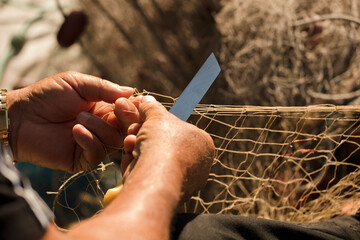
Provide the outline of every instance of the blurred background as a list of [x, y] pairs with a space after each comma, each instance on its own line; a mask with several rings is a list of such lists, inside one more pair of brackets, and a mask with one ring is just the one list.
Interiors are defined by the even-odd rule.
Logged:
[[[222, 72], [204, 99], [202, 103], [216, 104], [274, 106], [303, 106], [314, 104], [357, 105], [360, 100], [360, 19], [360, 2], [356, 0], [206, 0], [190, 1], [168, 0], [0, 0], [0, 7], [0, 87], [10, 90], [26, 86], [48, 76], [67, 70], [73, 70], [95, 75], [123, 85], [136, 87], [140, 92], [144, 90], [176, 98], [181, 92], [211, 52], [215, 53], [221, 65]], [[71, 201], [55, 199], [56, 193], [70, 175], [19, 163], [19, 168], [31, 178], [33, 185], [52, 208], [54, 200], [60, 202], [57, 215], [58, 224], [65, 227], [71, 222], [90, 216], [101, 207], [100, 203], [87, 195], [76, 194], [79, 188], [92, 188], [113, 186], [120, 179], [115, 163], [110, 169], [109, 177], [102, 171], [74, 177], [67, 186], [67, 196], [73, 196]], [[116, 163], [119, 159], [119, 154], [111, 157]], [[101, 192], [94, 190], [91, 194], [101, 196]], [[44, 182], [41, 175], [53, 180]]]

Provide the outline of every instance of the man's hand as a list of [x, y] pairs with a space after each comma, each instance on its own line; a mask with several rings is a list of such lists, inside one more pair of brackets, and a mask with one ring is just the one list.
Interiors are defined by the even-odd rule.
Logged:
[[121, 168], [126, 180], [131, 178], [130, 172], [135, 168], [135, 164], [144, 164], [140, 161], [151, 161], [160, 167], [167, 166], [163, 171], [173, 172], [177, 172], [182, 180], [182, 188], [183, 198], [188, 198], [196, 191], [203, 187], [206, 182], [214, 157], [214, 145], [210, 136], [204, 131], [179, 119], [170, 113], [158, 102], [152, 97], [148, 96], [142, 98], [138, 107], [143, 124], [137, 123], [130, 125], [128, 132], [129, 135], [125, 138], [124, 143], [125, 154], [122, 161]]
[[[139, 121], [137, 110], [133, 105], [129, 105], [127, 100], [133, 93], [133, 88], [121, 87], [108, 81], [95, 77], [74, 72], [65, 72], [42, 80], [28, 87], [14, 91], [8, 92], [8, 101], [10, 125], [9, 141], [16, 161], [25, 161], [51, 168], [74, 172], [82, 170], [89, 170], [97, 166], [106, 155], [113, 152], [121, 147], [123, 140], [123, 134], [131, 123]], [[118, 107], [114, 114], [114, 104]]]

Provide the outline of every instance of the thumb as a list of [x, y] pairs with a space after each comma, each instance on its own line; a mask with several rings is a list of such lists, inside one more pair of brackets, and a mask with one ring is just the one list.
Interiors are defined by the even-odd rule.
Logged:
[[109, 103], [113, 103], [117, 99], [121, 97], [128, 98], [134, 93], [134, 89], [129, 87], [123, 87], [111, 82], [97, 77], [76, 72], [72, 71], [68, 71], [55, 75], [62, 80], [66, 82], [73, 88], [74, 88], [81, 97], [88, 101], [104, 101]]
[[139, 103], [139, 108], [138, 108], [141, 119], [144, 121], [148, 120], [149, 118], [156, 117], [160, 116], [167, 112], [166, 108], [152, 96], [146, 96], [142, 97]]

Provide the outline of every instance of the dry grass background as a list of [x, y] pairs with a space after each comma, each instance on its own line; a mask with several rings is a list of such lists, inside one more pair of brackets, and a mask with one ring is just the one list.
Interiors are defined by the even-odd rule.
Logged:
[[[187, 2], [177, 1], [130, 1], [126, 0], [114, 1], [83, 0], [84, 10], [89, 16], [90, 23], [83, 40], [87, 50], [100, 67], [101, 74], [107, 78], [123, 84], [134, 85], [139, 88], [176, 97], [186, 85], [206, 57], [213, 51], [219, 56], [222, 67], [222, 74], [205, 100], [210, 103], [258, 105], [305, 105], [325, 102], [316, 93], [334, 94], [347, 93], [357, 90], [359, 83], [359, 24], [344, 20], [330, 20], [297, 26], [302, 20], [318, 18], [322, 16], [349, 16], [356, 19], [359, 15], [359, 2], [355, 0], [284, 1], [280, 0], [269, 1], [261, 0], [250, 1], [238, 0], [213, 1], [209, 0]], [[343, 104], [352, 99], [345, 98], [331, 103]]]
[[[345, 20], [333, 20], [317, 22], [312, 24], [298, 26], [302, 19], [315, 19], [321, 16], [350, 16], [354, 18], [358, 18], [360, 2], [356, 1], [309, 1], [305, 0], [295, 1], [284, 1], [280, 0], [270, 1], [254, 0], [256, 1], [223, 1], [224, 6], [217, 18], [217, 26], [222, 35], [222, 45], [220, 57], [224, 67], [224, 77], [229, 87], [230, 96], [243, 100], [245, 104], [264, 105], [307, 105], [324, 101], [313, 97], [312, 92], [335, 94], [351, 92], [359, 86], [359, 24], [355, 24]], [[337, 104], [344, 104], [344, 101], [338, 101]]]
[[150, 1], [108, 0], [104, 1], [92, 0], [82, 1], [84, 10], [89, 17], [89, 25], [85, 34], [82, 39], [84, 47], [94, 60], [103, 77], [119, 83], [134, 86], [138, 88], [169, 95], [176, 96], [182, 91], [199, 67], [220, 41], [218, 36], [213, 15], [218, 10], [217, 1]]

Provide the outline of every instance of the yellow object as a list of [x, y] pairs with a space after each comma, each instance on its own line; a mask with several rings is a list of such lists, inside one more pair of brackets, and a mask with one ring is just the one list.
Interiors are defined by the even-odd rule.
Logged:
[[103, 206], [105, 207], [109, 205], [114, 199], [117, 195], [118, 196], [121, 191], [123, 187], [123, 183], [121, 183], [121, 184], [114, 188], [109, 189], [106, 193], [103, 200]]

